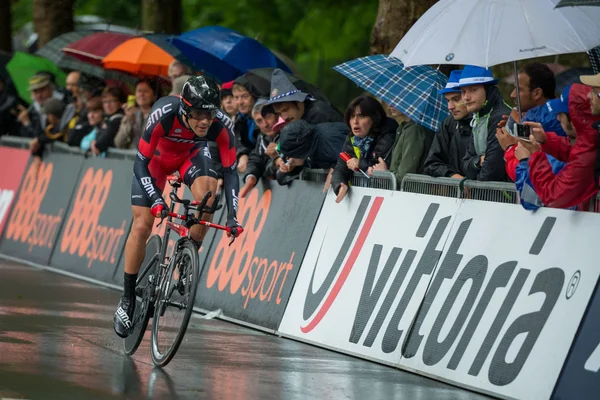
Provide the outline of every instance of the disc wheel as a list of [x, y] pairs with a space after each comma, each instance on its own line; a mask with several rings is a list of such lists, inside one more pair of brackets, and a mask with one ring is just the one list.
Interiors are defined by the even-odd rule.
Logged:
[[[152, 308], [155, 284], [158, 278], [157, 274], [162, 241], [160, 235], [151, 236], [146, 245], [146, 252], [141, 271], [136, 282], [136, 305], [133, 320], [134, 321], [132, 331], [124, 340], [124, 349], [126, 354], [133, 355], [136, 351], [143, 339], [149, 320], [153, 312]], [[149, 280], [152, 275], [154, 284], [149, 284]]]
[[198, 249], [190, 240], [185, 239], [178, 242], [176, 252], [165, 273], [155, 305], [152, 328], [151, 347], [151, 353], [154, 364], [160, 367], [167, 365], [175, 354], [185, 334], [192, 312], [199, 279], [199, 266]]

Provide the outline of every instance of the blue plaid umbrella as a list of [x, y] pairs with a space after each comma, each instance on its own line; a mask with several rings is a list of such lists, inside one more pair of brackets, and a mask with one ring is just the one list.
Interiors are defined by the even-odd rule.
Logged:
[[439, 71], [427, 66], [404, 67], [403, 63], [398, 59], [381, 55], [375, 55], [360, 58], [335, 66], [333, 69], [350, 79], [362, 88], [375, 96], [380, 98], [407, 116], [413, 121], [434, 131], [438, 131], [442, 122], [449, 114], [443, 96], [437, 93], [446, 86], [447, 77]]

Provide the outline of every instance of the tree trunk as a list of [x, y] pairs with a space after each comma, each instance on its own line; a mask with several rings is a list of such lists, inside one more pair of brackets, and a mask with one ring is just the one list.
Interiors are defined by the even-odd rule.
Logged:
[[0, 1], [0, 50], [8, 52], [12, 52], [12, 22], [11, 5], [11, 1]]
[[54, 38], [60, 35], [74, 30], [73, 12], [74, 4], [74, 0], [33, 0], [33, 18], [34, 28], [38, 36], [38, 49]]
[[371, 35], [371, 39], [370, 54], [390, 54], [401, 39], [408, 31], [412, 26], [437, 0], [379, 0], [378, 14]]
[[174, 34], [179, 34], [181, 30], [182, 13], [181, 0], [142, 0], [142, 29], [146, 31], [152, 31], [157, 33]]

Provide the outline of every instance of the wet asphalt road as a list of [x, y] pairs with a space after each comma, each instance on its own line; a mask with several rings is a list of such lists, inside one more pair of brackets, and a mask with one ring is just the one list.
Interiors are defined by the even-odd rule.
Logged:
[[149, 333], [132, 359], [122, 354], [122, 342], [112, 331], [112, 315], [119, 296], [118, 292], [49, 272], [0, 261], [0, 398], [37, 399], [294, 399], [407, 399], [413, 400], [448, 399], [467, 400], [488, 398], [419, 376], [217, 320], [206, 321], [193, 316], [183, 343], [173, 361], [163, 370], [153, 367], [149, 347]]

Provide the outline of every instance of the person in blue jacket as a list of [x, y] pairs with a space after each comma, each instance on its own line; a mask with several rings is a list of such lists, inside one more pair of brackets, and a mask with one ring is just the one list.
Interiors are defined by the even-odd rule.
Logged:
[[[536, 210], [544, 205], [536, 193], [530, 180], [528, 158], [523, 158], [519, 159], [519, 152], [515, 145], [509, 147], [505, 153], [507, 172], [511, 175], [509, 171], [516, 163], [515, 183], [520, 196], [521, 205], [528, 210]], [[560, 136], [568, 136], [557, 117], [561, 113], [568, 115], [568, 94], [570, 89], [570, 85], [563, 92], [560, 98], [551, 100], [547, 102], [542, 106], [536, 107], [527, 112], [522, 121], [540, 122], [546, 132], [554, 132]], [[550, 155], [546, 154], [552, 168], [553, 173], [556, 174], [561, 171], [565, 163], [557, 160]]]

